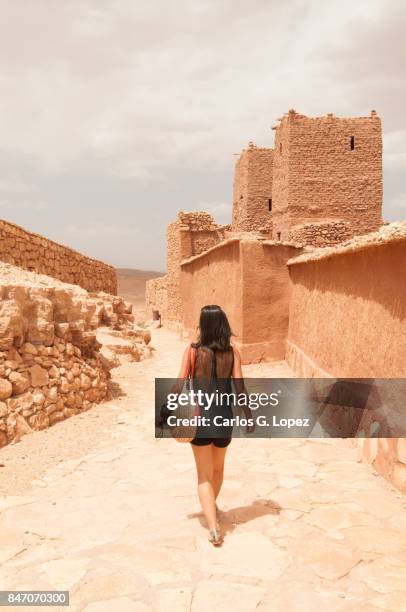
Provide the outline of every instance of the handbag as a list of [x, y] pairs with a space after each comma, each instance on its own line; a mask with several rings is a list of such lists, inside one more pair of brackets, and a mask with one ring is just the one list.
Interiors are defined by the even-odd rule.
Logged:
[[[195, 438], [197, 430], [197, 425], [188, 425], [178, 424], [180, 425], [169, 426], [170, 434], [175, 438], [177, 442], [183, 443], [190, 442]], [[187, 405], [177, 405], [176, 409], [169, 412], [178, 419], [186, 419], [190, 420], [194, 417], [199, 416], [199, 405], [194, 405], [189, 402]], [[195, 375], [196, 355], [196, 348], [190, 346], [190, 368], [188, 376], [185, 381], [184, 390], [190, 396], [190, 392], [193, 388], [193, 380]]]

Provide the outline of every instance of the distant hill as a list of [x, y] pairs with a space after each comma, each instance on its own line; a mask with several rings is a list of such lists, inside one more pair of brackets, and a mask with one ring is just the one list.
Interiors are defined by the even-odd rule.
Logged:
[[145, 310], [145, 284], [147, 280], [159, 277], [164, 275], [164, 272], [149, 271], [134, 269], [117, 269], [118, 287], [118, 294], [128, 301], [134, 304], [135, 308], [136, 321], [139, 320], [141, 321], [145, 319], [146, 315]]

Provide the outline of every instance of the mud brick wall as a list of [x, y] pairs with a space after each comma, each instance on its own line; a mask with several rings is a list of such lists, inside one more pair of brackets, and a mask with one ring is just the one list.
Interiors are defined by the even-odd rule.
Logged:
[[146, 301], [147, 317], [152, 319], [152, 311], [157, 310], [160, 314], [163, 321], [167, 318], [167, 307], [168, 285], [168, 278], [167, 275], [146, 281]]
[[233, 197], [233, 210], [232, 227], [233, 231], [265, 231], [272, 232], [272, 193], [273, 167], [273, 149], [256, 147], [251, 141], [247, 149], [243, 150], [235, 166]]
[[182, 260], [201, 253], [221, 242], [229, 229], [229, 226], [215, 224], [212, 216], [206, 212], [186, 212], [180, 211], [176, 221], [168, 225], [167, 233], [167, 276], [146, 282], [146, 306], [149, 317], [153, 310], [158, 310], [162, 321], [165, 326], [174, 329], [178, 329], [183, 316], [183, 308], [180, 291], [180, 265]]
[[195, 334], [201, 307], [209, 303], [219, 304], [226, 312], [235, 335], [234, 339], [241, 351], [243, 363], [283, 359], [285, 354], [285, 343], [288, 326], [290, 283], [286, 261], [293, 256], [302, 252], [301, 247], [264, 240], [234, 238], [226, 240], [209, 250], [182, 263], [181, 268], [181, 290], [182, 302], [188, 305], [184, 310], [182, 322], [183, 328], [192, 338]]
[[338, 118], [330, 114], [324, 117], [310, 118], [291, 110], [276, 128], [274, 159], [273, 201], [274, 235], [281, 231], [282, 239], [287, 238], [284, 233], [287, 227], [319, 220], [335, 218], [350, 222], [353, 228], [353, 233], [358, 235], [377, 230], [382, 223], [381, 215], [382, 201], [382, 140], [380, 119], [373, 110], [370, 117], [348, 118]]
[[363, 377], [406, 377], [406, 284], [398, 281], [406, 276], [406, 224], [394, 223], [383, 227], [379, 232], [355, 238], [340, 245], [313, 250], [288, 262], [292, 286], [287, 353], [287, 359], [297, 374], [304, 376]]
[[[286, 360], [298, 376], [319, 378], [328, 377], [358, 378], [401, 378], [406, 376], [406, 284], [398, 281], [406, 276], [406, 223], [395, 223], [384, 227], [378, 232], [353, 239], [342, 245], [315, 250], [308, 255], [303, 255], [290, 261], [289, 266], [292, 287]], [[369, 438], [367, 433], [358, 442], [361, 455], [398, 488], [406, 493], [406, 454], [404, 441], [396, 438]], [[379, 390], [385, 406], [391, 405], [392, 399]], [[404, 408], [404, 397], [396, 404]], [[400, 417], [404, 424], [404, 411]]]
[[20, 227], [0, 219], [0, 260], [27, 270], [48, 275], [64, 282], [78, 285], [89, 291], [104, 291], [113, 295], [117, 295], [117, 277], [115, 268], [100, 261], [85, 256], [74, 250], [36, 234], [26, 231]]

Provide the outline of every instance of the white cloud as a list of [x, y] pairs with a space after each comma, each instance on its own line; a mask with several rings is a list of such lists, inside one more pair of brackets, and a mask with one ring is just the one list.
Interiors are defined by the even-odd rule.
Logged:
[[[208, 202], [223, 223], [230, 219], [233, 156], [250, 140], [271, 147], [274, 133], [269, 129], [277, 117], [292, 107], [306, 114], [366, 115], [374, 107], [383, 118], [390, 198], [389, 206], [399, 191], [399, 178], [392, 173], [404, 163], [406, 126], [403, 102], [406, 96], [403, 62], [406, 7], [396, 0], [284, 0], [253, 0], [244, 3], [233, 0], [179, 0], [170, 3], [163, 0], [32, 0], [27, 3], [3, 0], [0, 27], [0, 154], [9, 161], [9, 171], [37, 188], [36, 197], [19, 195], [20, 201], [45, 201], [44, 216], [35, 218], [37, 231], [60, 233], [57, 224], [70, 225], [70, 208], [83, 201], [83, 221], [76, 239], [76, 248], [88, 249], [91, 220], [96, 218], [106, 227], [115, 215], [117, 250], [121, 250], [127, 226], [140, 228], [141, 233], [153, 235], [157, 217], [169, 222], [179, 208], [197, 209], [199, 202]], [[136, 267], [149, 266], [144, 246], [138, 252], [128, 237], [127, 256], [144, 260], [128, 262]], [[162, 262], [164, 247], [158, 243], [152, 256]], [[105, 256], [115, 257], [110, 247]]]

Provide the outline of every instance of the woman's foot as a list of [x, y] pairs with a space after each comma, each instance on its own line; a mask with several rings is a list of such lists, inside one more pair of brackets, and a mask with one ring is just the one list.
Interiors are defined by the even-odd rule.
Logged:
[[223, 542], [223, 538], [219, 528], [218, 526], [214, 529], [210, 530], [209, 535], [209, 541], [215, 546], [221, 546]]

